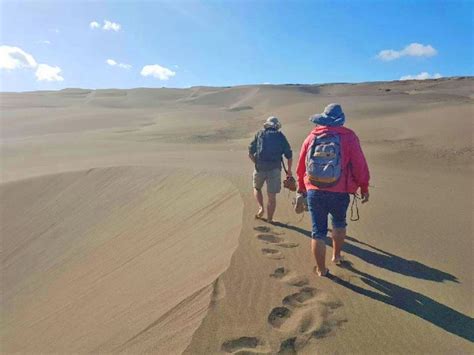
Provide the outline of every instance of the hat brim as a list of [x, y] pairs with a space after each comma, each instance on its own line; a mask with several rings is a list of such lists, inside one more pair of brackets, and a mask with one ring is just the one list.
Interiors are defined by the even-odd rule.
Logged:
[[311, 122], [315, 124], [318, 124], [318, 121], [323, 118], [327, 118], [328, 116], [326, 114], [322, 113], [323, 114], [316, 114], [310, 117], [309, 120]]
[[281, 127], [281, 123], [269, 122], [265, 122], [263, 126], [265, 127], [263, 128], [269, 128], [280, 129]]

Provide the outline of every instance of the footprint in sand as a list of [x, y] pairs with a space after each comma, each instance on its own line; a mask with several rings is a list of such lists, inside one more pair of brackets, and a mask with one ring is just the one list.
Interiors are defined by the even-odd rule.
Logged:
[[261, 233], [271, 233], [275, 235], [281, 235], [286, 234], [283, 232], [273, 231], [272, 227], [266, 226], [261, 225], [259, 226], [254, 227], [254, 230]]
[[278, 243], [277, 246], [285, 248], [294, 248], [299, 246], [299, 243], [289, 242], [281, 242], [283, 243]]
[[304, 276], [300, 276], [288, 270], [283, 267], [278, 267], [278, 268], [274, 270], [274, 272], [269, 276], [275, 278], [292, 286], [301, 287], [307, 285], [309, 282], [308, 278]]
[[263, 233], [261, 234], [257, 234], [256, 237], [261, 241], [268, 244], [272, 244], [285, 248], [293, 248], [299, 246], [299, 244], [297, 243], [292, 242], [288, 242], [283, 238], [273, 234], [267, 233]]
[[271, 228], [267, 226], [256, 226], [258, 227], [254, 227], [254, 231], [255, 230], [259, 232], [265, 233], [269, 233], [271, 230]]
[[286, 321], [291, 316], [292, 312], [289, 308], [285, 307], [277, 307], [273, 308], [268, 317], [268, 322], [272, 327], [276, 328], [280, 328]]
[[300, 307], [302, 307], [308, 304], [310, 300], [314, 298], [317, 292], [318, 291], [314, 288], [310, 287], [304, 287], [304, 288], [297, 292], [293, 294], [286, 296], [282, 301], [283, 304], [287, 306]]
[[263, 255], [269, 258], [278, 260], [280, 259], [284, 259], [284, 255], [278, 250], [269, 248], [265, 248], [261, 249]]
[[[283, 298], [282, 302], [283, 306], [273, 308], [268, 317], [268, 323], [275, 329], [291, 336], [280, 344], [280, 353], [290, 354], [295, 353], [303, 348], [312, 339], [318, 339], [323, 338], [329, 335], [337, 328], [347, 321], [336, 312], [336, 309], [342, 306], [342, 303], [333, 298], [328, 294], [322, 291], [312, 287], [303, 287], [298, 291]], [[275, 277], [282, 279], [288, 276], [288, 271], [283, 268], [279, 268], [274, 271]]]
[[269, 275], [272, 277], [279, 279], [283, 278], [284, 276], [288, 274], [288, 270], [283, 267], [277, 267], [279, 268], [275, 269], [273, 273]]
[[222, 351], [229, 353], [243, 352], [248, 351], [252, 352], [257, 351], [267, 351], [265, 342], [260, 339], [256, 337], [248, 337], [244, 336], [246, 337], [242, 337], [235, 339], [229, 340], [223, 343], [221, 347]]
[[347, 322], [347, 319], [332, 319], [328, 320], [325, 320], [321, 326], [316, 330], [311, 333], [312, 337], [319, 339], [323, 338], [331, 334], [335, 328], [341, 327], [343, 324]]
[[290, 276], [284, 280], [283, 281], [292, 286], [300, 287], [308, 285], [309, 281], [307, 277], [295, 275], [294, 276]]
[[283, 238], [276, 236], [272, 234], [258, 234], [257, 237], [257, 239], [266, 243], [275, 244], [283, 242]]
[[297, 338], [295, 337], [291, 337], [293, 338], [289, 338], [281, 342], [279, 352], [278, 350], [278, 354], [285, 355], [291, 355], [296, 354], [296, 342]]

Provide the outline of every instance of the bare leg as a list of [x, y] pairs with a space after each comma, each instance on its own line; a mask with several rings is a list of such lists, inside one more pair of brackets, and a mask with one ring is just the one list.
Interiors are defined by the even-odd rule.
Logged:
[[268, 222], [272, 222], [273, 221], [273, 217], [276, 207], [276, 194], [274, 193], [267, 193], [268, 195], [267, 214], [268, 219], [267, 220]]
[[333, 262], [337, 262], [341, 257], [341, 251], [346, 235], [346, 228], [333, 228], [332, 232], [333, 254], [332, 260]]
[[263, 217], [264, 212], [263, 199], [263, 195], [261, 190], [258, 190], [254, 188], [254, 195], [256, 199], [259, 206], [259, 209], [256, 215], [256, 217], [260, 218]]
[[311, 242], [311, 247], [313, 255], [316, 261], [317, 268], [317, 272], [319, 276], [325, 275], [326, 273], [325, 254], [326, 256], [326, 245], [324, 240], [320, 239], [312, 239]]

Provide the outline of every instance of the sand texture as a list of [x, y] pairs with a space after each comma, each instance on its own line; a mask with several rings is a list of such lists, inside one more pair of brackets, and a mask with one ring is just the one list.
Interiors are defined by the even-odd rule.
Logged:
[[[219, 88], [100, 90], [69, 89], [53, 92], [1, 93], [1, 176], [0, 193], [2, 353], [80, 353], [233, 354], [438, 353], [474, 353], [473, 288], [473, 166], [474, 78], [450, 78], [438, 80], [321, 85], [265, 85]], [[341, 103], [347, 115], [346, 126], [358, 132], [371, 172], [371, 201], [360, 208], [361, 221], [349, 222], [344, 267], [330, 266], [332, 278], [318, 278], [313, 272], [314, 263], [310, 249], [310, 217], [293, 214], [289, 192], [279, 194], [275, 226], [254, 219], [256, 208], [251, 185], [252, 164], [247, 157], [247, 145], [268, 115], [279, 116], [296, 159], [302, 142], [312, 127], [307, 118], [332, 102]]]

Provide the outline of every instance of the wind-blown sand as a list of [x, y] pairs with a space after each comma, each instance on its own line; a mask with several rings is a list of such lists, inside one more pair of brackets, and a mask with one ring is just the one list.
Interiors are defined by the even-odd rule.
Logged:
[[[3, 353], [70, 353], [113, 352], [173, 354], [254, 353], [473, 353], [474, 331], [472, 295], [473, 279], [473, 213], [472, 156], [474, 79], [470, 78], [359, 84], [252, 86], [220, 88], [101, 90], [68, 89], [55, 92], [1, 93], [1, 135], [2, 347]], [[252, 218], [256, 208], [251, 189], [252, 166], [247, 157], [247, 144], [268, 115], [278, 115], [296, 156], [311, 126], [306, 118], [331, 102], [340, 102], [346, 112], [347, 126], [358, 133], [371, 170], [371, 203], [360, 207], [361, 221], [349, 223], [345, 254], [350, 263], [344, 268], [330, 266], [333, 279], [319, 278], [312, 273], [314, 263], [309, 248], [310, 217], [294, 215], [287, 191], [279, 195], [276, 219], [282, 223], [272, 227]]]

